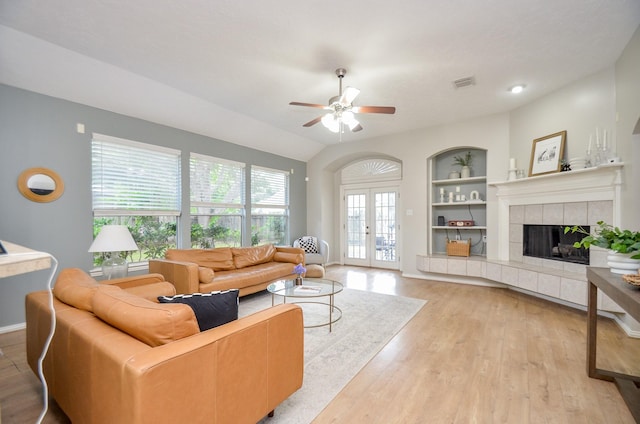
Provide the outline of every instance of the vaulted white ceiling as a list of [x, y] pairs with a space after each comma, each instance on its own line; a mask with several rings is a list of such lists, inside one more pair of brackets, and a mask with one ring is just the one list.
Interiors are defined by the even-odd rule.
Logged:
[[[342, 142], [378, 137], [473, 117], [508, 111], [613, 64], [640, 23], [640, 0], [402, 0], [394, 2], [376, 0], [324, 1], [311, 0], [249, 1], [225, 0], [0, 0], [0, 82], [202, 134], [296, 159], [307, 160], [328, 145], [339, 143], [338, 136], [319, 124], [307, 129], [301, 125], [320, 115], [320, 109], [289, 106], [290, 101], [326, 104], [329, 98], [338, 94], [338, 81], [333, 71], [340, 66], [348, 71], [343, 83], [362, 90], [354, 105], [397, 106], [396, 115], [357, 115], [365, 130], [342, 135]], [[452, 81], [473, 76], [477, 83], [473, 86], [455, 90]], [[517, 82], [527, 84], [525, 92], [516, 97], [506, 90]]]

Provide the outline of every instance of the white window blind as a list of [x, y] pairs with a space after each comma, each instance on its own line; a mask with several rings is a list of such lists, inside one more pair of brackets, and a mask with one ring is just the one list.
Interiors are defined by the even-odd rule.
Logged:
[[251, 169], [251, 197], [252, 207], [278, 207], [287, 208], [289, 204], [289, 172], [253, 166]]
[[192, 206], [215, 206], [244, 207], [245, 191], [245, 165], [238, 162], [229, 161], [203, 155], [192, 153], [190, 157], [190, 199]]
[[93, 210], [95, 216], [136, 215], [180, 215], [180, 187], [180, 151], [173, 149], [118, 138], [94, 133], [92, 141], [92, 184]]

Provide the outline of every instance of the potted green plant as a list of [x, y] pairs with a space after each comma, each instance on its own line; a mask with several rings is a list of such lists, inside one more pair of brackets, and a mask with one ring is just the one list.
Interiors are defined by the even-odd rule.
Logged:
[[470, 172], [471, 174], [470, 168], [473, 161], [473, 156], [469, 150], [465, 155], [454, 156], [453, 160], [453, 164], [461, 166], [461, 177], [466, 178], [470, 177]]
[[582, 226], [565, 227], [564, 233], [577, 233], [586, 235], [579, 241], [574, 243], [574, 247], [578, 248], [581, 247], [588, 248], [595, 246], [610, 250], [611, 254], [607, 257], [608, 263], [612, 272], [622, 274], [633, 273], [637, 272], [640, 267], [640, 231], [622, 230], [602, 221], [598, 221], [596, 229], [591, 233], [587, 232]]

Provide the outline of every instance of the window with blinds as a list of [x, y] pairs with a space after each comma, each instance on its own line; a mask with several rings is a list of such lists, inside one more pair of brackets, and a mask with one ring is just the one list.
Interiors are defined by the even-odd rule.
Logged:
[[103, 135], [94, 134], [92, 142], [92, 182], [93, 210], [95, 216], [106, 216], [127, 214], [180, 215], [180, 151]]
[[[92, 181], [92, 205], [94, 217], [94, 236], [98, 234], [102, 225], [111, 224], [127, 225], [140, 250], [132, 254], [131, 261], [142, 261], [152, 258], [163, 257], [166, 249], [176, 246], [177, 218], [180, 214], [181, 200], [181, 178], [180, 151], [163, 147], [94, 133], [91, 146]], [[97, 254], [94, 258], [94, 264], [99, 266], [103, 258]]]
[[228, 246], [236, 247], [242, 245], [242, 233], [245, 211], [245, 164], [204, 155], [191, 153], [190, 160], [190, 202], [191, 224], [191, 247], [210, 248]]
[[253, 166], [251, 167], [251, 245], [272, 243], [278, 245], [287, 244], [289, 227], [289, 172]]

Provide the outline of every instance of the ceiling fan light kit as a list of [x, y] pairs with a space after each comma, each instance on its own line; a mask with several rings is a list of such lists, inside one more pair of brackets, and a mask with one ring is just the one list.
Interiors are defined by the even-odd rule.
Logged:
[[329, 99], [328, 106], [317, 104], [297, 102], [290, 102], [289, 105], [321, 108], [329, 111], [329, 112], [302, 125], [305, 127], [310, 127], [320, 122], [328, 129], [333, 132], [342, 134], [346, 125], [353, 133], [364, 129], [355, 117], [355, 113], [370, 113], [395, 114], [395, 107], [387, 106], [368, 106], [354, 107], [353, 102], [360, 92], [360, 90], [354, 87], [346, 87], [343, 93], [342, 88], [342, 80], [346, 74], [346, 69], [342, 68], [338, 68], [335, 72], [339, 79], [339, 94]]

